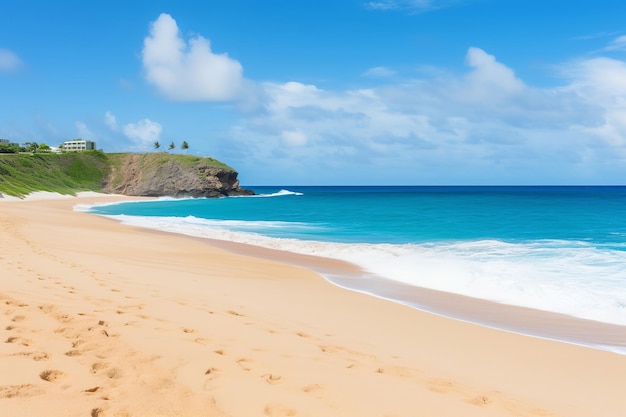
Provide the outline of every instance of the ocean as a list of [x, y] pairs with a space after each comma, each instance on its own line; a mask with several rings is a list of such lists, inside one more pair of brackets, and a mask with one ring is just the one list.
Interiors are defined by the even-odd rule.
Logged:
[[[626, 353], [626, 187], [572, 186], [485, 187], [423, 186], [285, 186], [281, 187], [249, 187], [258, 195], [212, 199], [159, 199], [154, 201], [130, 202], [76, 208], [116, 219], [124, 223], [195, 236], [245, 243], [304, 254], [340, 259], [361, 267], [364, 273], [356, 277], [343, 276], [339, 273], [325, 273], [325, 278], [337, 285], [447, 316], [513, 331]], [[496, 311], [479, 314], [447, 308], [419, 297], [419, 289], [490, 301], [501, 306], [510, 306], [550, 313], [532, 327], [517, 323]], [[571, 321], [553, 321], [545, 317], [562, 317]], [[589, 337], [589, 333], [600, 333], [599, 338]]]

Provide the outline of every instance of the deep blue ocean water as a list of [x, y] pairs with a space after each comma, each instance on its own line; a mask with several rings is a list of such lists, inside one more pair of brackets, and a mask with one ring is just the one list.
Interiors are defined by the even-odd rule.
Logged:
[[164, 199], [155, 201], [126, 203], [91, 207], [90, 212], [113, 217], [126, 223], [192, 235], [242, 242], [307, 254], [337, 258], [359, 265], [371, 274], [402, 283], [614, 324], [626, 325], [626, 187], [251, 187], [258, 196], [211, 199]]

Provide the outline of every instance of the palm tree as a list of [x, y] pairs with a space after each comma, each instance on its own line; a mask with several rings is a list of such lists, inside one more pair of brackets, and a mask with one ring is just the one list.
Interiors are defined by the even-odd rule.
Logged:
[[158, 150], [160, 147], [161, 146], [158, 140], [154, 142], [154, 146], [155, 150]]
[[176, 146], [175, 145], [173, 141], [172, 141], [169, 146], [168, 149], [169, 150], [174, 150]]
[[188, 141], [183, 141], [181, 145], [181, 149], [186, 151], [184, 152], [187, 153], [187, 151], [189, 147], [189, 146], [187, 142]]

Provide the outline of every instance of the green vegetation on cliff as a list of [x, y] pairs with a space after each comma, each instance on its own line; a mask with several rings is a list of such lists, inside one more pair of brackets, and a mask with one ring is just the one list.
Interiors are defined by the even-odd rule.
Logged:
[[[123, 163], [130, 153], [115, 153], [109, 154], [99, 151], [87, 151], [85, 152], [56, 154], [52, 153], [18, 154], [0, 154], [0, 193], [12, 196], [21, 197], [36, 191], [46, 191], [72, 195], [81, 191], [103, 191], [103, 187], [109, 182], [116, 183], [115, 176], [121, 173]], [[231, 168], [212, 158], [208, 158], [160, 152], [141, 154], [141, 167], [158, 166], [169, 162], [173, 162], [182, 166], [193, 167], [198, 165], [209, 166], [227, 171], [235, 171]]]
[[26, 154], [0, 154], [0, 193], [21, 197], [35, 191], [47, 191], [65, 194], [73, 194], [79, 191], [100, 191], [104, 180], [110, 172], [110, 167], [107, 161], [107, 157], [104, 153], [96, 151], [90, 151], [81, 153], [63, 154], [44, 153]]

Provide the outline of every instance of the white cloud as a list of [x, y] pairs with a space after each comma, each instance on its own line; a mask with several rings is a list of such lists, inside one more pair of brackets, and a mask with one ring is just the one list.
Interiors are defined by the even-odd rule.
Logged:
[[154, 142], [159, 139], [162, 131], [162, 126], [158, 123], [146, 118], [134, 123], [129, 123], [123, 127], [123, 133], [130, 139], [136, 142], [141, 147], [151, 147]]
[[618, 147], [626, 157], [626, 62], [604, 57], [573, 61], [562, 68], [564, 74], [571, 79], [571, 84], [564, 90], [573, 92], [596, 110], [599, 119], [596, 124], [577, 127], [582, 131], [601, 138], [613, 146]]
[[181, 101], [229, 101], [238, 99], [241, 94], [244, 81], [242, 73], [243, 69], [240, 63], [224, 54], [217, 54], [212, 52], [209, 40], [199, 36], [190, 39], [188, 43], [181, 37], [176, 21], [168, 14], [161, 14], [151, 26], [150, 35], [144, 39], [143, 62], [147, 81], [155, 85], [163, 95], [170, 99]]
[[585, 35], [576, 36], [571, 39], [578, 40], [591, 40], [604, 38], [611, 37], [617, 34], [618, 32], [611, 31], [613, 32], [601, 31], [603, 32], [598, 32]]
[[516, 78], [514, 72], [509, 68], [503, 64], [498, 62], [493, 55], [488, 54], [480, 48], [470, 47], [466, 56], [466, 63], [474, 70], [466, 75], [466, 80], [471, 88], [479, 90], [483, 95], [486, 91], [489, 95], [503, 95], [517, 92], [523, 89], [524, 85], [520, 80]]
[[15, 53], [10, 50], [4, 49], [0, 49], [0, 71], [11, 71], [16, 69], [21, 66], [22, 62], [20, 58]]
[[[155, 122], [147, 118], [146, 118], [134, 123], [128, 123], [121, 128], [121, 132], [129, 139], [136, 143], [135, 149], [142, 150], [142, 149], [151, 148], [156, 140], [158, 140], [162, 132], [162, 126], [157, 122]], [[117, 117], [109, 111], [107, 111], [104, 116], [104, 121], [108, 128], [115, 132], [120, 132], [120, 126], [117, 121]]]
[[90, 140], [94, 140], [96, 139], [96, 135], [92, 132], [84, 122], [78, 121], [75, 124], [79, 137], [83, 139]]
[[591, 95], [600, 95], [596, 98], [611, 96], [615, 98], [623, 97], [626, 93], [626, 62], [609, 58], [602, 57], [575, 61], [562, 66], [562, 72], [571, 79], [572, 84], [570, 88], [575, 90], [587, 97]]
[[605, 50], [609, 51], [614, 50], [626, 50], [626, 35], [624, 35], [616, 38], [608, 44], [605, 48]]
[[388, 68], [384, 67], [373, 67], [375, 68], [368, 69], [363, 75], [367, 77], [384, 78], [386, 78], [391, 77], [395, 75], [394, 71]]
[[[568, 77], [561, 85], [549, 88], [532, 87], [517, 77], [512, 69], [481, 49], [469, 48], [466, 57], [467, 71], [459, 75], [438, 71], [429, 77], [375, 88], [334, 91], [296, 82], [262, 84], [265, 100], [264, 112], [245, 118], [232, 132], [231, 146], [238, 151], [241, 161], [237, 165], [245, 166], [248, 160], [273, 162], [268, 171], [281, 169], [294, 182], [298, 172], [325, 172], [336, 177], [326, 181], [385, 183], [404, 181], [415, 183], [511, 183], [519, 181], [543, 183], [592, 182], [610, 169], [626, 171], [621, 160], [626, 157], [626, 62], [607, 58], [586, 59], [565, 64], [560, 71]], [[349, 171], [354, 178], [345, 177]]]
[[390, 10], [406, 8], [428, 9], [432, 7], [433, 1], [429, 0], [380, 0], [378, 1], [371, 1], [365, 4], [368, 8], [378, 10]]
[[366, 7], [373, 10], [403, 10], [411, 12], [423, 12], [443, 8], [459, 1], [460, 0], [378, 0], [376, 1], [370, 1], [364, 4]]
[[300, 131], [282, 131], [281, 136], [285, 145], [292, 147], [297, 146], [302, 146], [306, 144], [308, 139], [306, 134]]
[[119, 127], [117, 123], [116, 118], [109, 110], [105, 114], [105, 123], [110, 129], [114, 131], [118, 131]]

